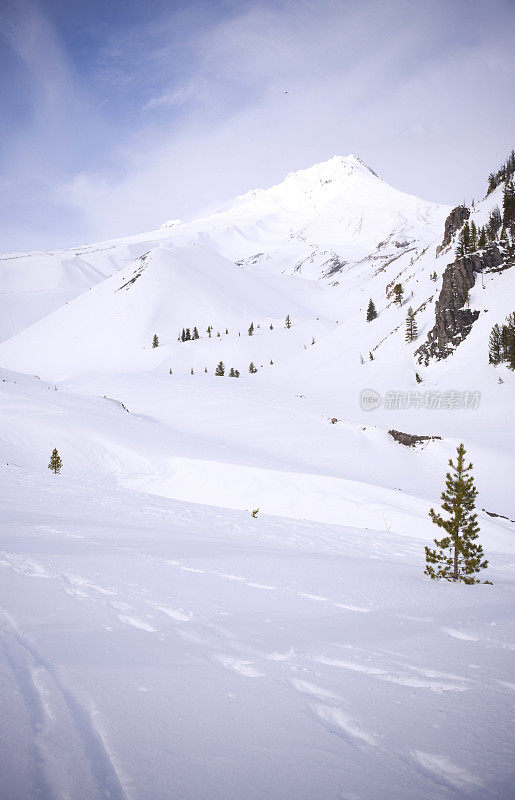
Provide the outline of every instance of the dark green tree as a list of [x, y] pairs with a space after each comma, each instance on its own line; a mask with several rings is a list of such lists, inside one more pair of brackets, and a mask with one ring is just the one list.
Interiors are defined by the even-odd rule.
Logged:
[[410, 307], [407, 314], [406, 321], [405, 341], [409, 343], [413, 341], [417, 338], [418, 333], [418, 329], [414, 313], [412, 308]]
[[374, 303], [372, 299], [370, 299], [369, 302], [367, 310], [366, 320], [369, 322], [377, 318], [377, 312]]
[[270, 330], [273, 330], [273, 325], [271, 322], [270, 326]]
[[190, 341], [191, 339], [191, 333], [189, 328], [186, 328], [185, 333], [185, 341]]
[[404, 291], [401, 283], [397, 283], [394, 287], [393, 289], [394, 295], [394, 302], [395, 302], [399, 305], [401, 305]]
[[485, 226], [482, 226], [479, 232], [478, 243], [478, 249], [481, 250], [485, 249], [487, 243], [487, 239]]
[[157, 334], [154, 334], [152, 342], [152, 346], [153, 348], [157, 348], [159, 345], [159, 340]]
[[500, 325], [495, 324], [492, 329], [489, 338], [489, 364], [498, 365], [502, 360], [501, 333]]
[[470, 252], [470, 226], [467, 220], [461, 230], [458, 237], [458, 241], [456, 251], [456, 255], [458, 258], [462, 258]]
[[475, 252], [477, 248], [477, 244], [478, 236], [477, 227], [473, 219], [470, 224], [470, 235], [469, 252]]
[[230, 368], [229, 377], [235, 377], [235, 372], [233, 367]]
[[218, 376], [224, 376], [225, 372], [225, 368], [223, 363], [224, 362], [220, 361], [217, 366], [215, 370], [215, 375]]
[[291, 322], [289, 314], [286, 316], [285, 323], [285, 327], [288, 329], [292, 328], [291, 327]]
[[474, 510], [477, 493], [471, 473], [472, 464], [465, 466], [465, 447], [461, 443], [457, 449], [457, 461], [456, 466], [450, 458], [449, 465], [453, 471], [446, 474], [446, 488], [442, 495], [442, 510], [449, 514], [449, 519], [445, 519], [431, 507], [429, 514], [432, 520], [438, 527], [443, 528], [447, 535], [440, 540], [434, 539], [435, 549], [425, 546], [426, 562], [425, 573], [432, 579], [443, 578], [450, 581], [461, 581], [467, 584], [472, 584], [480, 582], [475, 576], [480, 570], [486, 568], [488, 563], [484, 556], [481, 545], [477, 543], [479, 528]]
[[193, 330], [192, 339], [195, 340], [199, 339], [199, 333], [197, 327], [194, 327]]
[[254, 365], [252, 361], [249, 366], [249, 373], [252, 374], [256, 373], [258, 371], [256, 367]]
[[500, 210], [497, 205], [490, 214], [488, 223], [487, 224], [487, 234], [490, 241], [495, 241], [498, 232], [502, 225], [502, 218]]
[[62, 466], [62, 460], [58, 453], [58, 449], [54, 448], [51, 455], [49, 465], [48, 463], [48, 468], [54, 472], [55, 474], [60, 473]]
[[248, 335], [251, 336], [253, 335], [254, 331], [254, 326], [252, 321], [248, 329]]
[[180, 338], [182, 342], [184, 342], [186, 341], [186, 337], [185, 330], [183, 327], [181, 334], [181, 336]]
[[211, 338], [212, 328], [213, 327], [209, 325], [206, 330], [208, 330], [207, 331], [209, 338]]

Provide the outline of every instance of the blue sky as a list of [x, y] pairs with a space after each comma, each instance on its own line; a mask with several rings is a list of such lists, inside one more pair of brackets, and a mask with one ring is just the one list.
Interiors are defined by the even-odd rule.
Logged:
[[199, 0], [187, 3], [158, 0], [3, 0], [0, 10], [0, 251], [65, 246], [152, 229], [171, 217], [191, 218], [251, 188], [278, 183], [286, 173], [339, 154], [356, 153], [389, 183], [430, 200], [455, 204], [483, 194], [487, 173], [496, 168], [515, 144], [514, 55], [515, 4], [507, 0], [396, 0], [352, 2], [345, 0]]

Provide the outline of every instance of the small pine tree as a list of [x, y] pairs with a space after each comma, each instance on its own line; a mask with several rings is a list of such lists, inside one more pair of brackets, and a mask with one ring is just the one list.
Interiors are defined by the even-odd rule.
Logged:
[[394, 287], [393, 291], [395, 296], [394, 301], [400, 305], [402, 304], [402, 300], [404, 291], [401, 283], [397, 283]]
[[225, 368], [223, 363], [224, 362], [220, 361], [217, 366], [215, 370], [215, 375], [218, 376], [224, 376], [225, 372]]
[[235, 372], [233, 367], [232, 366], [229, 373], [229, 377], [235, 377]]
[[256, 373], [257, 372], [257, 368], [254, 365], [252, 361], [249, 366], [249, 373], [252, 374]]
[[186, 328], [185, 333], [185, 341], [190, 341], [191, 339], [191, 333], [189, 328]]
[[272, 330], [273, 330], [273, 325], [271, 322], [269, 329]]
[[372, 361], [374, 360], [373, 352], [369, 351], [369, 360]]
[[291, 322], [289, 314], [286, 316], [285, 323], [285, 327], [288, 329], [292, 328], [291, 327]]
[[207, 330], [208, 336], [210, 339], [211, 337], [212, 329], [213, 328], [209, 325], [206, 330]]
[[238, 378], [240, 377], [240, 372], [237, 370], [234, 371], [234, 376]]
[[254, 326], [252, 321], [248, 329], [248, 335], [251, 336], [253, 335], [254, 331]]
[[192, 374], [193, 376], [194, 372], [193, 366], [190, 371], [191, 376]]
[[271, 358], [270, 363], [270, 365], [273, 365], [273, 361]]
[[194, 326], [193, 331], [192, 339], [195, 340], [199, 339], [199, 333], [197, 327], [195, 327]]
[[220, 338], [221, 336], [220, 332], [217, 332], [217, 338]]
[[227, 328], [226, 328], [225, 333], [227, 336], [229, 332]]
[[487, 240], [485, 225], [480, 228], [478, 240], [478, 250], [482, 250], [486, 248]]
[[418, 372], [416, 372], [415, 375], [416, 382], [420, 384], [422, 381], [422, 379]]
[[182, 342], [185, 342], [186, 340], [186, 335], [185, 330], [183, 327], [180, 338]]
[[461, 443], [457, 449], [457, 461], [456, 466], [450, 458], [449, 465], [454, 472], [446, 474], [446, 489], [441, 496], [443, 510], [451, 516], [447, 520], [430, 508], [429, 515], [434, 523], [445, 530], [447, 534], [442, 540], [434, 539], [435, 549], [425, 546], [426, 562], [425, 573], [432, 579], [443, 578], [450, 581], [461, 581], [467, 584], [479, 583], [475, 576], [480, 570], [486, 568], [488, 564], [480, 544], [476, 543], [478, 536], [477, 516], [474, 510], [477, 493], [471, 473], [472, 463], [465, 467], [465, 447]]
[[169, 370], [169, 374], [171, 375], [173, 374], [172, 369], [171, 367]]
[[406, 318], [406, 322], [405, 341], [409, 343], [416, 340], [418, 333], [418, 329], [414, 313], [412, 308], [410, 307]]
[[469, 252], [475, 252], [477, 248], [477, 244], [478, 236], [477, 228], [474, 220], [471, 221], [470, 228], [470, 235]]
[[58, 449], [54, 448], [51, 455], [49, 465], [48, 463], [48, 468], [54, 472], [54, 474], [60, 473], [62, 466], [62, 460], [58, 453]]
[[258, 515], [259, 511], [259, 508], [252, 510], [251, 515], [252, 518], [256, 519]]
[[159, 345], [159, 340], [157, 334], [154, 334], [152, 342], [152, 348], [157, 348]]
[[205, 367], [204, 372], [207, 373], [208, 372], [207, 367]]
[[367, 310], [366, 320], [369, 322], [377, 318], [377, 312], [374, 303], [372, 299], [370, 299], [369, 302]]

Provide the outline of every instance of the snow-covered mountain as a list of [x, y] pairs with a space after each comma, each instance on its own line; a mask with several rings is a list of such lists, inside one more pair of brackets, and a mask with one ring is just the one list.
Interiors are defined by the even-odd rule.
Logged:
[[[491, 328], [515, 308], [510, 231], [456, 262], [454, 249], [466, 218], [480, 229], [503, 202], [502, 183], [472, 209], [452, 210], [402, 193], [384, 183], [354, 155], [293, 173], [277, 186], [248, 193], [216, 214], [189, 223], [173, 220], [157, 231], [53, 253], [14, 254], [3, 258], [4, 341], [0, 342], [0, 493], [5, 511], [0, 556], [0, 633], [7, 658], [0, 662], [7, 733], [0, 748], [0, 766], [9, 798], [65, 797], [169, 800], [170, 790], [189, 800], [200, 798], [357, 798], [509, 798], [513, 783], [508, 711], [514, 685], [509, 666], [514, 540], [512, 417], [515, 375], [505, 364], [489, 365], [488, 341]], [[481, 536], [494, 586], [466, 586], [428, 581], [424, 576], [424, 548], [436, 534], [427, 511], [439, 505], [447, 464], [461, 441], [474, 465]], [[418, 338], [405, 342], [406, 314], [411, 306], [418, 326]], [[46, 465], [55, 446], [64, 461], [61, 475], [52, 475]], [[395, 302], [394, 285], [402, 284], [402, 302]], [[378, 317], [366, 321], [371, 298]], [[420, 437], [405, 447], [403, 433]]]

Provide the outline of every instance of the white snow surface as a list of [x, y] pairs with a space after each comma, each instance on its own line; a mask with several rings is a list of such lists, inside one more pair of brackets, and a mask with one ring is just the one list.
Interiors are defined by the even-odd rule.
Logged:
[[[4, 717], [0, 735], [0, 796], [13, 800], [40, 798], [163, 800], [175, 798], [370, 800], [512, 798], [513, 760], [515, 508], [512, 417], [515, 380], [508, 368], [488, 366], [488, 334], [515, 306], [514, 270], [486, 274], [471, 291], [470, 306], [481, 312], [470, 334], [448, 359], [421, 368], [412, 355], [434, 323], [434, 304], [451, 251], [435, 256], [447, 210], [389, 188], [354, 155], [291, 174], [280, 186], [249, 193], [215, 216], [120, 240], [62, 252], [6, 255], [2, 299], [13, 312], [0, 347], [0, 695]], [[427, 512], [438, 505], [449, 460], [462, 440], [474, 465], [481, 541], [490, 564], [484, 574], [494, 585], [465, 586], [429, 581], [424, 575], [424, 548], [437, 534]], [[411, 392], [410, 408], [361, 409], [360, 392]], [[409, 449], [391, 440], [390, 429], [442, 437]], [[406, 346], [403, 325], [409, 304], [417, 311], [419, 339]], [[481, 225], [499, 199], [497, 191], [473, 211]], [[472, 408], [454, 407], [450, 391], [480, 396]], [[46, 465], [55, 446], [64, 460], [61, 475], [51, 474]], [[403, 283], [406, 303], [399, 308], [388, 293], [396, 280]], [[423, 408], [428, 392], [445, 398], [440, 408]], [[370, 324], [364, 318], [370, 296], [380, 316]], [[183, 327], [201, 333], [196, 341], [177, 341]], [[224, 378], [213, 374], [220, 359], [227, 366]], [[228, 378], [229, 367], [240, 369], [240, 379]]]

